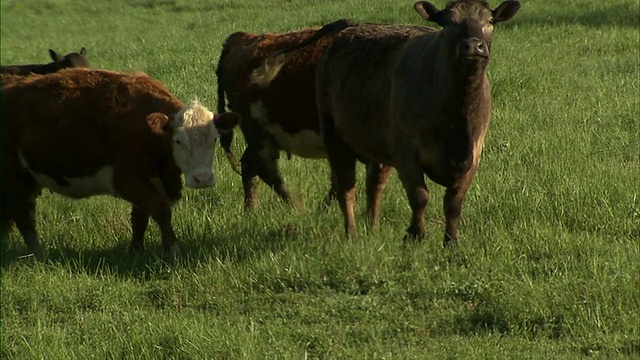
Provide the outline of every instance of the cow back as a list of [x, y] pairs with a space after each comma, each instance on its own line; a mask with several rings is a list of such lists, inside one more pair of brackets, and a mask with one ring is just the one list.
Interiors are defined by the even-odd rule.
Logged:
[[[318, 93], [318, 108], [333, 115], [336, 126], [342, 134], [350, 138], [354, 148], [359, 149], [362, 156], [387, 163], [391, 162], [388, 147], [374, 144], [389, 144], [389, 133], [397, 116], [396, 105], [391, 100], [394, 90], [401, 86], [397, 72], [402, 70], [397, 67], [401, 59], [400, 54], [417, 41], [432, 42], [437, 35], [437, 31], [429, 27], [367, 24], [356, 27], [350, 27], [339, 33], [325, 51], [317, 72], [316, 84]], [[416, 92], [407, 96], [416, 97], [421, 89], [416, 89]]]
[[161, 83], [141, 73], [127, 74], [103, 70], [67, 69], [57, 73], [40, 76], [35, 75], [4, 85], [2, 91], [2, 152], [22, 157], [32, 171], [47, 174], [52, 177], [77, 178], [93, 175], [101, 168], [113, 163], [115, 156], [130, 156], [132, 162], [138, 161], [140, 166], [149, 166], [154, 152], [165, 153], [161, 157], [166, 158], [168, 151], [163, 139], [151, 134], [145, 116], [156, 111], [172, 114], [182, 108], [182, 103], [171, 95]]
[[306, 130], [320, 131], [315, 106], [315, 71], [322, 53], [331, 40], [332, 36], [328, 36], [295, 52], [287, 60], [275, 79], [266, 88], [254, 82], [254, 73], [269, 57], [278, 52], [292, 47], [314, 34], [319, 28], [314, 28], [282, 34], [258, 34], [238, 33], [230, 36], [225, 45], [228, 50], [220, 62], [219, 69], [223, 68], [224, 72], [218, 70], [218, 75], [223, 77], [223, 86], [226, 90], [229, 106], [233, 110], [248, 115], [252, 114], [251, 105], [259, 102], [261, 110], [257, 110], [255, 105], [253, 112], [264, 111], [268, 113], [268, 118], [277, 122], [285, 133], [296, 133]]

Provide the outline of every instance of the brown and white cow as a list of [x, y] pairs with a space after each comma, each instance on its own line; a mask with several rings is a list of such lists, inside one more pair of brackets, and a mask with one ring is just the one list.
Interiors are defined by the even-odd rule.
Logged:
[[[245, 209], [253, 209], [257, 204], [257, 191], [258, 177], [270, 186], [284, 201], [300, 206], [300, 199], [286, 189], [277, 164], [281, 151], [306, 158], [326, 158], [326, 152], [320, 133], [320, 128], [315, 99], [315, 74], [317, 64], [333, 33], [351, 25], [347, 20], [339, 20], [320, 29], [308, 29], [281, 34], [255, 34], [240, 32], [230, 35], [225, 41], [216, 71], [218, 91], [218, 112], [225, 112], [225, 94], [230, 109], [242, 116], [240, 127], [246, 140], [247, 146], [242, 157], [242, 174], [245, 199]], [[288, 55], [288, 60], [274, 78], [265, 78], [265, 63], [283, 50], [312, 42], [309, 46]], [[232, 132], [222, 135], [221, 143], [231, 162], [236, 164], [231, 150]]]
[[484, 1], [472, 0], [449, 1], [444, 9], [439, 10], [432, 3], [421, 1], [413, 7], [425, 20], [437, 23], [443, 29], [434, 32], [407, 26], [369, 25], [348, 28], [333, 37], [318, 66], [316, 80], [318, 105], [324, 138], [331, 167], [336, 177], [337, 195], [345, 220], [346, 233], [355, 233], [355, 163], [358, 158], [395, 167], [406, 192], [413, 213], [407, 232], [408, 239], [424, 237], [424, 213], [429, 197], [424, 175], [446, 188], [444, 207], [446, 224], [444, 245], [457, 243], [457, 223], [461, 212], [463, 200], [478, 166], [491, 113], [491, 94], [486, 71], [489, 62], [494, 24], [511, 19], [518, 11], [521, 3], [506, 0], [493, 10]]
[[86, 51], [85, 47], [82, 47], [79, 53], [74, 52], [61, 56], [53, 50], [49, 48], [49, 54], [53, 62], [45, 64], [13, 65], [5, 65], [1, 66], [1, 73], [5, 74], [26, 75], [31, 73], [36, 74], [46, 74], [56, 72], [65, 68], [76, 67], [90, 67], [86, 55]]
[[144, 249], [144, 236], [150, 216], [159, 224], [164, 254], [174, 254], [180, 249], [171, 223], [171, 207], [181, 196], [181, 174], [185, 174], [186, 186], [194, 188], [211, 187], [215, 181], [212, 164], [216, 139], [237, 124], [239, 117], [232, 113], [215, 115], [196, 101], [186, 106], [169, 92], [163, 84], [143, 73], [128, 74], [103, 70], [67, 69], [53, 74], [23, 77], [3, 87], [1, 99], [2, 175], [2, 236], [4, 241], [14, 221], [31, 252], [40, 258], [43, 252], [36, 233], [34, 216], [37, 198], [42, 187], [72, 198], [83, 198], [96, 195], [109, 195], [119, 197], [131, 203], [132, 238], [131, 249], [138, 252]]

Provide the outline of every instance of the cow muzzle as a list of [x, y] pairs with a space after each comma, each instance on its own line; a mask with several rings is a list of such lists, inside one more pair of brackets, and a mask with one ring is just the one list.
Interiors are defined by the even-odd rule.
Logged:
[[215, 183], [215, 179], [214, 174], [210, 171], [199, 171], [201, 172], [190, 173], [186, 178], [186, 186], [192, 188], [199, 188], [212, 187]]
[[476, 37], [471, 37], [460, 41], [457, 48], [457, 52], [458, 58], [466, 58], [470, 59], [475, 58], [489, 58], [489, 49], [487, 43], [483, 40]]

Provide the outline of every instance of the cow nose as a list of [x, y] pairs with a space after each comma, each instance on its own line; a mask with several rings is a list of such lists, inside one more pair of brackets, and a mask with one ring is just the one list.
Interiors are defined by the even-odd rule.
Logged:
[[194, 174], [192, 178], [194, 183], [196, 187], [200, 187], [209, 186], [213, 185], [213, 174], [209, 172], [201, 172], [201, 173]]
[[488, 57], [488, 48], [486, 42], [478, 38], [475, 37], [467, 39], [461, 41], [458, 48], [459, 56], [468, 57], [473, 57], [477, 56], [482, 57]]

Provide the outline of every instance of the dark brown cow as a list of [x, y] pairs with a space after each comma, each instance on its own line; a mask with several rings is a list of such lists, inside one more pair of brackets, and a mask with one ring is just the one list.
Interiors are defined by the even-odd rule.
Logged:
[[[457, 243], [457, 223], [461, 212], [463, 199], [477, 169], [491, 112], [491, 96], [486, 71], [489, 61], [493, 24], [508, 20], [518, 12], [521, 3], [506, 0], [493, 11], [485, 1], [471, 0], [450, 1], [442, 11], [427, 2], [418, 2], [413, 6], [423, 18], [443, 26], [442, 30], [411, 26], [381, 25], [362, 25], [344, 29], [332, 38], [317, 66], [316, 79], [316, 94], [323, 137], [332, 171], [336, 179], [337, 196], [345, 219], [346, 234], [355, 233], [355, 165], [357, 158], [382, 171], [367, 171], [367, 188], [383, 187], [387, 177], [384, 166], [396, 167], [413, 211], [406, 238], [422, 238], [424, 234], [424, 214], [429, 198], [424, 175], [447, 188], [444, 200], [444, 211], [446, 220], [445, 245]], [[276, 77], [278, 71], [288, 60], [287, 56], [276, 56], [266, 63], [261, 78], [267, 81]], [[294, 46], [282, 53], [293, 54], [298, 47]], [[367, 191], [368, 203], [372, 203], [371, 193]]]
[[[318, 29], [308, 29], [282, 34], [253, 34], [242, 32], [232, 34], [225, 41], [216, 72], [218, 83], [218, 112], [225, 112], [225, 94], [230, 109], [242, 116], [240, 126], [247, 143], [242, 159], [242, 173], [246, 209], [253, 209], [257, 204], [256, 188], [259, 177], [266, 183], [284, 200], [296, 206], [301, 206], [300, 200], [286, 189], [277, 164], [281, 151], [307, 158], [326, 158], [326, 152], [322, 141], [315, 99], [315, 73], [318, 60], [331, 39], [330, 34], [352, 24], [345, 20], [340, 20], [323, 27], [313, 39], [309, 39]], [[281, 50], [309, 42], [313, 44], [291, 54], [275, 78], [265, 79], [265, 61], [278, 54]], [[233, 156], [230, 150], [232, 133], [222, 134], [221, 143], [233, 165]]]
[[26, 75], [31, 73], [38, 74], [47, 74], [56, 72], [65, 68], [76, 67], [90, 67], [86, 55], [86, 50], [83, 46], [79, 53], [74, 52], [63, 56], [59, 55], [54, 50], [49, 49], [50, 56], [53, 62], [46, 64], [14, 65], [5, 65], [1, 66], [1, 73], [5, 74]]
[[370, 25], [347, 28], [334, 37], [319, 63], [316, 78], [317, 100], [325, 142], [331, 167], [336, 177], [338, 199], [344, 216], [346, 233], [355, 233], [355, 163], [358, 158], [396, 167], [413, 212], [407, 234], [410, 239], [424, 237], [424, 213], [429, 197], [424, 175], [446, 188], [444, 211], [446, 222], [444, 245], [457, 243], [457, 223], [461, 212], [463, 200], [478, 166], [484, 138], [491, 116], [491, 96], [486, 71], [490, 55], [493, 25], [508, 20], [521, 8], [518, 1], [504, 1], [493, 11], [485, 1], [460, 0], [449, 2], [442, 11], [427, 2], [417, 2], [414, 7], [425, 20], [437, 23], [444, 29], [434, 32], [403, 26]]
[[2, 239], [6, 239], [13, 221], [32, 253], [41, 258], [42, 250], [36, 234], [34, 215], [37, 197], [42, 187], [71, 198], [82, 198], [101, 194], [119, 197], [132, 203], [131, 219], [133, 231], [131, 249], [138, 252], [144, 249], [144, 236], [150, 216], [160, 225], [164, 254], [174, 254], [180, 249], [171, 223], [171, 205], [181, 197], [181, 173], [185, 174], [186, 185], [195, 188], [210, 187], [215, 181], [212, 164], [216, 139], [220, 133], [231, 130], [240, 118], [234, 113], [215, 115], [197, 102], [186, 106], [169, 92], [164, 85], [143, 73], [127, 74], [103, 70], [67, 69], [50, 75], [32, 75], [10, 83], [3, 87], [1, 99], [2, 175]]

